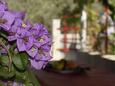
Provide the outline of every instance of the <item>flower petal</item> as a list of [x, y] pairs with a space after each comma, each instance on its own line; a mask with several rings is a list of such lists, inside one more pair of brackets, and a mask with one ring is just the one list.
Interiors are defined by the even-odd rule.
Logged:
[[26, 49], [25, 44], [24, 44], [22, 39], [17, 39], [17, 46], [19, 51], [25, 51]]
[[34, 47], [33, 46], [30, 50], [26, 50], [26, 51], [31, 57], [35, 57], [36, 53], [37, 55], [38, 49]]
[[15, 36], [8, 36], [8, 41], [13, 41], [17, 39], [17, 37]]
[[44, 66], [45, 64], [46, 66], [46, 62], [44, 61], [38, 61], [38, 62], [34, 60], [30, 60], [32, 67], [38, 70], [43, 68]]

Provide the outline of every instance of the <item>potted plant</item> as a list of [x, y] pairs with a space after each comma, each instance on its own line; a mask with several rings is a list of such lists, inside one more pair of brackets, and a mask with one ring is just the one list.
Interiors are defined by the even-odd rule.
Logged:
[[45, 26], [41, 24], [30, 24], [30, 22], [29, 21], [24, 19], [25, 17], [25, 13], [23, 12], [17, 12], [9, 10], [8, 6], [6, 2], [0, 0], [0, 86], [39, 86], [38, 80], [36, 79], [35, 75], [31, 69], [34, 68], [38, 70], [39, 69], [44, 68], [48, 61], [49, 60], [51, 59], [50, 52], [51, 44], [51, 40], [48, 32]]

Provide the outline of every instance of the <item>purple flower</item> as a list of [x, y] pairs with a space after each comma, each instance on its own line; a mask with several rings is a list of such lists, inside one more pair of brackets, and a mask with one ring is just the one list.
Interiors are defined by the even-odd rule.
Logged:
[[0, 48], [0, 55], [7, 55], [7, 53], [6, 49], [2, 48], [1, 50]]
[[3, 11], [8, 10], [7, 6], [6, 6], [2, 4], [0, 4], [0, 11]]
[[43, 68], [49, 59], [50, 60], [52, 58], [50, 54], [51, 46], [51, 42], [52, 44], [51, 39], [50, 41], [46, 43], [43, 45], [41, 45], [38, 49], [38, 47], [34, 45], [34, 47], [33, 47], [29, 50], [26, 51], [30, 56], [31, 57], [30, 60], [32, 67], [33, 67], [38, 70], [39, 69]]
[[[24, 30], [24, 32], [28, 30], [31, 26], [29, 22], [29, 21], [24, 22], [22, 19], [18, 18], [16, 18], [14, 22], [14, 23], [9, 31], [9, 33], [8, 40], [11, 41], [17, 40], [17, 38], [19, 35], [20, 34], [20, 35], [24, 33], [22, 33]], [[21, 31], [22, 32], [20, 32], [20, 31]], [[30, 33], [31, 33], [31, 32], [30, 31]]]
[[32, 65], [35, 69], [40, 69], [44, 66], [46, 65], [44, 64], [48, 63], [46, 62], [52, 58], [50, 54], [51, 46], [51, 37], [50, 39], [49, 34], [46, 28], [41, 24], [34, 24], [33, 27], [32, 26], [29, 30], [29, 33], [30, 31], [32, 35], [34, 40], [33, 41], [33, 46], [28, 50], [26, 50], [26, 51], [30, 57], [30, 61]]
[[15, 20], [13, 26], [17, 27], [21, 27], [23, 20], [19, 18], [15, 18]]
[[[45, 39], [40, 41], [41, 42], [37, 42], [35, 43], [34, 39], [33, 42], [33, 46], [28, 50], [25, 51], [33, 58], [35, 57], [35, 59], [40, 59], [38, 58], [44, 57], [44, 55], [48, 54], [46, 53], [50, 51], [51, 47], [51, 39], [50, 38], [48, 39], [44, 42]], [[43, 45], [42, 43], [43, 41]], [[37, 45], [37, 46], [36, 47], [36, 45]], [[38, 46], [39, 46], [39, 47], [38, 48]], [[43, 55], [42, 56], [42, 54], [43, 54]]]
[[34, 39], [34, 45], [38, 47], [38, 48], [46, 43], [50, 41], [50, 39], [48, 35], [49, 35], [47, 29], [41, 24], [34, 24], [32, 28], [29, 30], [32, 34]]
[[22, 23], [22, 20], [20, 19], [15, 19], [14, 23], [9, 31], [8, 30], [9, 34], [8, 39], [9, 41], [13, 41], [17, 39], [17, 34], [18, 36], [17, 32], [20, 28]]
[[47, 63], [47, 61], [37, 61], [30, 59], [31, 65], [32, 67], [38, 70], [44, 68]]
[[0, 0], [0, 11], [4, 11], [9, 9], [8, 8], [6, 2], [4, 0]]
[[[5, 45], [6, 47], [3, 47], [2, 45], [0, 45], [0, 52], [2, 55], [7, 55], [8, 52], [7, 52], [7, 49], [9, 49], [10, 48], [10, 45], [9, 44]], [[8, 48], [6, 49], [6, 48]]]
[[46, 52], [44, 50], [43, 52], [39, 51], [38, 52], [34, 59], [36, 60], [34, 61], [47, 61], [51, 59], [53, 57], [50, 56], [50, 52]]
[[31, 56], [33, 59], [35, 57], [38, 52], [38, 48], [34, 46], [32, 47], [31, 48], [31, 49], [25, 51], [29, 54], [27, 55]]
[[17, 83], [15, 81], [12, 86], [17, 86]]
[[[23, 55], [27, 56], [29, 58], [24, 60], [24, 61], [29, 60], [32, 67], [33, 67], [38, 70], [44, 68], [45, 66], [52, 57], [51, 56], [51, 51], [50, 53], [51, 47], [51, 37], [50, 39], [49, 34], [47, 28], [42, 24], [31, 24], [27, 19], [26, 21], [24, 20], [25, 16], [25, 12], [18, 12], [9, 10], [5, 1], [4, 0], [0, 0], [0, 31], [1, 29], [3, 33], [1, 37], [3, 37], [3, 39], [2, 40], [4, 45], [2, 47], [0, 44], [0, 55], [6, 55], [6, 56], [10, 55], [9, 58], [10, 59], [11, 59], [10, 56], [14, 56], [14, 58], [10, 65], [8, 65], [9, 69], [11, 64], [12, 66], [14, 66], [18, 67], [18, 64], [15, 64], [14, 60], [18, 58], [15, 58], [15, 54], [16, 55], [22, 54], [19, 57]], [[14, 81], [10, 81], [12, 82], [8, 82], [13, 86], [23, 86], [24, 84], [22, 81], [21, 83]], [[25, 69], [28, 65], [28, 64], [26, 65], [25, 63], [24, 67]], [[22, 71], [23, 72], [27, 71], [26, 70]], [[23, 69], [24, 68], [20, 69], [21, 70], [23, 70]], [[20, 71], [16, 70], [19, 72], [21, 72], [21, 71]], [[7, 38], [8, 40], [5, 39]], [[13, 63], [14, 65], [12, 65]]]
[[49, 42], [50, 40], [50, 38], [46, 35], [41, 35], [43, 36], [38, 36], [38, 37], [34, 39], [34, 45], [38, 47], [38, 48], [43, 45]]
[[50, 55], [51, 46], [50, 48], [49, 45], [45, 44], [47, 45], [44, 45], [39, 48], [38, 47], [38, 52], [35, 57], [34, 59], [37, 61], [41, 60], [42, 61], [46, 61], [51, 59], [52, 57]]
[[7, 4], [5, 0], [0, 0], [0, 4], [8, 5]]
[[31, 22], [27, 20], [26, 21], [21, 23], [21, 28], [24, 29], [28, 30], [33, 26], [29, 23]]
[[12, 86], [23, 86], [23, 84], [21, 83], [14, 82]]
[[29, 32], [24, 29], [19, 29], [17, 32], [18, 36], [17, 37], [17, 46], [20, 52], [21, 51], [25, 51], [31, 48], [33, 44], [33, 37], [32, 37], [30, 32]]
[[34, 47], [32, 52], [32, 49], [31, 49], [28, 51], [26, 52], [33, 58], [30, 58], [30, 60], [32, 67], [34, 67], [36, 69], [40, 69], [44, 67], [48, 60], [50, 60], [52, 58], [50, 54], [51, 44], [52, 43], [46, 43], [46, 44], [40, 47], [41, 48]]
[[15, 17], [11, 12], [7, 11], [0, 11], [0, 27], [1, 27], [6, 31], [8, 31], [11, 27], [12, 23], [13, 24]]
[[38, 36], [36, 37], [43, 35], [48, 35], [48, 32], [46, 28], [41, 24], [34, 24], [32, 28], [31, 27], [30, 32], [32, 32], [34, 36]]
[[41, 46], [42, 49], [48, 52], [49, 50], [50, 52], [51, 48], [52, 42], [51, 41]]
[[24, 19], [26, 14], [24, 13], [26, 12], [13, 12], [13, 13], [16, 17], [17, 18], [24, 20], [22, 19]]

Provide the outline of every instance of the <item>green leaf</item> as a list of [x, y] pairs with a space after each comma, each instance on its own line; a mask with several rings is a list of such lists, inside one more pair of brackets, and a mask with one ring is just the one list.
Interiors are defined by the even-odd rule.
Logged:
[[109, 4], [115, 7], [115, 3], [114, 5], [115, 1], [115, 0], [108, 0]]
[[0, 78], [5, 79], [10, 79], [15, 76], [15, 72], [13, 71], [8, 72], [8, 69], [4, 67], [5, 68], [1, 68], [0, 71]]
[[26, 54], [21, 53], [16, 55], [14, 55], [16, 56], [11, 59], [13, 59], [13, 63], [15, 67], [19, 70], [24, 71], [27, 67], [28, 62], [28, 58]]
[[[0, 36], [6, 39], [7, 39], [7, 34], [6, 36], [7, 33], [5, 31], [1, 30], [0, 32]], [[1, 29], [1, 28], [0, 27], [0, 29]]]
[[8, 56], [0, 56], [0, 64], [3, 66], [8, 66], [9, 61]]
[[25, 82], [25, 86], [34, 86], [31, 82], [27, 81]]
[[26, 72], [22, 72], [16, 71], [15, 81], [16, 80], [18, 82], [24, 82], [27, 78], [26, 73], [28, 72], [24, 71]]
[[28, 77], [31, 82], [33, 85], [34, 86], [41, 86], [37, 78], [34, 73], [35, 72], [30, 69], [28, 69]]
[[4, 86], [4, 84], [2, 83], [0, 83], [0, 86]]
[[12, 55], [16, 54], [18, 52], [14, 52], [14, 51], [16, 47], [16, 43], [15, 41], [9, 49], [9, 51], [11, 54]]

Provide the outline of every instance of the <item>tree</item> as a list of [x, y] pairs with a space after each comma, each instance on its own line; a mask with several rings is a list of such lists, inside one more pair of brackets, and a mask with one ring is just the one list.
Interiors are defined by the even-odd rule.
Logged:
[[115, 0], [108, 0], [109, 7], [112, 13], [111, 15], [113, 19], [114, 21], [115, 19], [115, 6], [114, 2], [115, 4]]
[[68, 14], [78, 14], [75, 12], [79, 12], [75, 10], [80, 10], [78, 9], [79, 7], [79, 6], [77, 2], [74, 2], [77, 0], [7, 0], [9, 4], [9, 6], [13, 9], [22, 10], [28, 12], [26, 13], [30, 15], [26, 15], [28, 16], [26, 17], [34, 21], [35, 22], [45, 23], [47, 26], [51, 26], [52, 22], [52, 19], [57, 18], [61, 18], [63, 15]]

